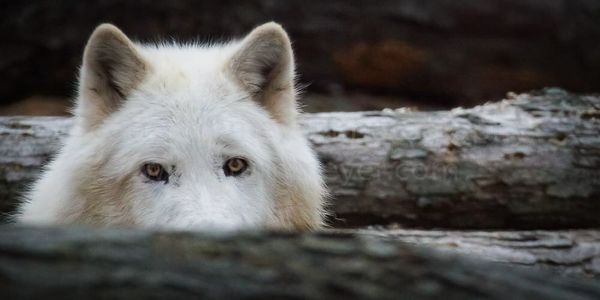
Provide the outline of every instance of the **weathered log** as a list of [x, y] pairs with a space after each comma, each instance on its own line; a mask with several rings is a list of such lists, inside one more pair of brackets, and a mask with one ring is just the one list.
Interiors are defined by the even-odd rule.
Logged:
[[600, 3], [595, 0], [490, 0], [468, 1], [440, 0], [380, 0], [376, 2], [357, 0], [334, 0], [310, 2], [295, 0], [279, 1], [265, 0], [227, 1], [75, 0], [31, 1], [4, 1], [0, 10], [0, 33], [3, 43], [0, 49], [0, 71], [3, 83], [0, 87], [0, 102], [19, 99], [36, 94], [66, 96], [71, 93], [77, 65], [81, 62], [82, 49], [93, 28], [102, 22], [114, 22], [133, 37], [146, 41], [155, 41], [160, 38], [219, 40], [233, 36], [241, 36], [260, 23], [273, 20], [281, 22], [289, 32], [293, 40], [303, 81], [311, 83], [310, 90], [362, 89], [371, 92], [385, 92], [412, 98], [435, 101], [447, 107], [463, 104], [473, 104], [484, 99], [500, 99], [507, 90], [525, 91], [546, 86], [561, 86], [581, 92], [595, 92], [600, 84]]
[[[413, 112], [400, 109], [375, 112], [309, 114], [302, 118], [302, 124], [324, 163], [328, 184], [333, 194], [332, 207], [340, 226], [349, 226], [398, 222], [411, 226], [467, 228], [555, 228], [600, 227], [600, 97], [589, 95], [573, 95], [557, 89], [548, 89], [541, 93], [510, 95], [510, 99], [473, 108], [433, 112]], [[0, 202], [6, 212], [15, 205], [15, 191], [20, 190], [38, 174], [40, 167], [57, 148], [71, 124], [68, 118], [0, 118]]]
[[538, 271], [524, 270], [436, 252], [396, 242], [359, 238], [336, 234], [314, 234], [302, 235], [278, 233], [213, 234], [191, 233], [164, 233], [124, 230], [96, 230], [77, 228], [34, 228], [2, 227], [0, 232], [0, 293], [7, 299], [139, 299], [426, 299], [598, 299], [600, 295], [600, 283], [586, 278], [569, 278]]
[[574, 274], [600, 278], [600, 230], [518, 231], [454, 231], [391, 229], [379, 228], [375, 227], [364, 229], [354, 230], [346, 229], [342, 230], [338, 229], [334, 232], [347, 233], [355, 233], [387, 240], [404, 242], [455, 254], [467, 255], [479, 259], [531, 268], [548, 270], [559, 274], [568, 275]]

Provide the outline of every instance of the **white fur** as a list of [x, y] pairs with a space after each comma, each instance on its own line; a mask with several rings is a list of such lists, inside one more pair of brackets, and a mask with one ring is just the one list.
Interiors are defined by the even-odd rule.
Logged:
[[[141, 81], [134, 86], [129, 86], [137, 79], [119, 67], [133, 68], [137, 61], [110, 67], [111, 77], [127, 93], [122, 100], [90, 93], [86, 84], [97, 84], [96, 72], [93, 60], [93, 40], [106, 38], [92, 36], [82, 68], [79, 95], [75, 112], [75, 125], [63, 147], [27, 195], [17, 217], [20, 222], [39, 224], [63, 224], [76, 223], [103, 226], [113, 225], [152, 228], [191, 229], [243, 229], [254, 228], [313, 229], [322, 225], [324, 192], [318, 160], [297, 125], [295, 95], [293, 88], [293, 58], [287, 37], [279, 25], [271, 23], [257, 28], [245, 40], [222, 45], [132, 45], [134, 53], [145, 64]], [[237, 57], [250, 40], [259, 44], [266, 40], [272, 42], [273, 35], [285, 43], [273, 57], [285, 68], [274, 76], [281, 80], [258, 96], [256, 91], [247, 88], [235, 72], [253, 72], [232, 67], [232, 59], [246, 59]], [[230, 157], [246, 157], [250, 163], [249, 169], [239, 177], [226, 177], [222, 170], [223, 162]], [[147, 162], [160, 163], [171, 172], [168, 183], [149, 181], [140, 171]], [[118, 43], [130, 43], [114, 26], [101, 25], [104, 35], [114, 34]], [[113, 41], [109, 41], [101, 46], [107, 48]], [[245, 50], [251, 52], [255, 45]], [[99, 94], [110, 95], [102, 90]]]

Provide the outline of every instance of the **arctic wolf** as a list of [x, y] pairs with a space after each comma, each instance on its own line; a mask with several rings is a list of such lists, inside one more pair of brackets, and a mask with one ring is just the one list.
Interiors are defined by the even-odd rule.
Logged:
[[287, 33], [277, 23], [268, 23], [256, 28], [242, 40], [220, 45], [178, 44], [145, 45], [134, 43], [114, 25], [102, 24], [92, 34], [85, 48], [80, 76], [73, 128], [63, 147], [26, 196], [17, 217], [20, 222], [38, 224], [84, 224], [100, 226], [127, 226], [147, 228], [188, 229], [238, 229], [267, 228], [306, 230], [317, 228], [322, 224], [324, 190], [319, 163], [298, 126], [298, 113], [294, 83], [294, 58]]

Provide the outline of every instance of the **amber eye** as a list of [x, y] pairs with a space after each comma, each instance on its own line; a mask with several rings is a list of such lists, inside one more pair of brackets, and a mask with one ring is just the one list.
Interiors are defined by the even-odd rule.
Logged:
[[225, 163], [223, 167], [224, 172], [226, 176], [238, 176], [244, 172], [247, 168], [248, 164], [246, 160], [242, 158], [229, 158]]
[[168, 182], [168, 179], [169, 175], [160, 164], [154, 163], [145, 163], [142, 169], [142, 173], [149, 179], [153, 180], [154, 181], [161, 181]]

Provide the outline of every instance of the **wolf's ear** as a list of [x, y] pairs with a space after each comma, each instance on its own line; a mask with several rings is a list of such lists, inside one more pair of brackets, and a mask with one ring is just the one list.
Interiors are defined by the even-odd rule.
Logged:
[[226, 69], [246, 91], [278, 121], [284, 124], [293, 124], [296, 119], [297, 111], [294, 84], [294, 59], [291, 44], [287, 34], [279, 24], [270, 22], [256, 28], [241, 41], [239, 48], [229, 60]]
[[101, 123], [103, 119], [119, 108], [122, 102], [142, 81], [148, 70], [149, 65], [139, 53], [135, 46], [121, 30], [111, 24], [102, 24], [94, 30], [85, 48], [81, 73], [79, 90], [80, 94], [77, 106], [76, 113], [82, 120], [87, 130], [93, 128]]

